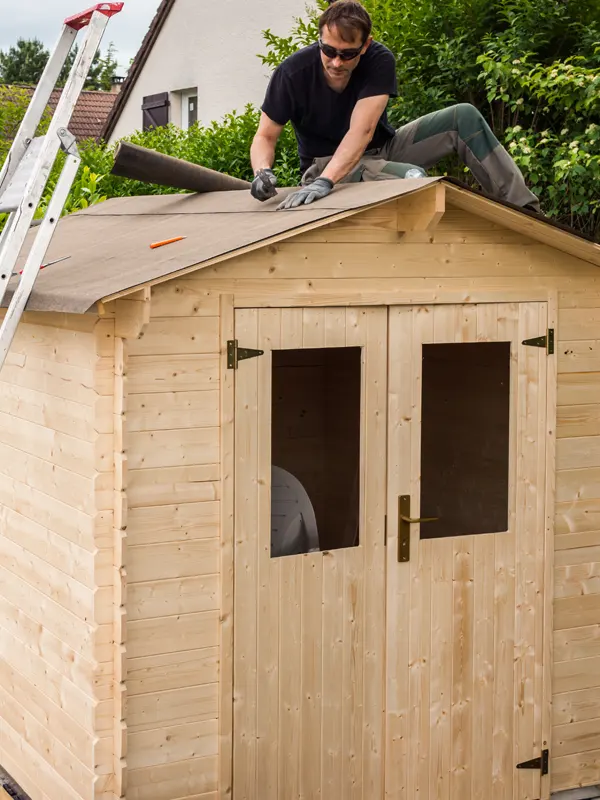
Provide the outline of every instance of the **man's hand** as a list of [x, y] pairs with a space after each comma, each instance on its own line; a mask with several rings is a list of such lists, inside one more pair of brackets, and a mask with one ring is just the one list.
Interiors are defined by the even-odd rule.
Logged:
[[251, 187], [251, 193], [254, 198], [263, 202], [277, 195], [276, 187], [277, 179], [272, 170], [268, 169], [262, 169], [257, 172]]
[[314, 182], [291, 194], [278, 206], [277, 210], [285, 210], [298, 207], [301, 205], [306, 205], [325, 197], [331, 192], [334, 186], [333, 182], [327, 178], [319, 177]]

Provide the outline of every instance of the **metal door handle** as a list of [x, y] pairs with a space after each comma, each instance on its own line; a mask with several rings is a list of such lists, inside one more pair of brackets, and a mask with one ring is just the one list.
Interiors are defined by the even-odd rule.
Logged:
[[419, 523], [425, 523], [430, 522], [439, 521], [440, 518], [411, 518], [400, 514], [400, 519], [405, 522], [410, 524]]
[[437, 521], [440, 518], [412, 518], [410, 515], [410, 508], [411, 500], [410, 495], [403, 495], [399, 497], [399, 514], [398, 537], [398, 562], [403, 563], [410, 561], [410, 525], [417, 523], [425, 523]]

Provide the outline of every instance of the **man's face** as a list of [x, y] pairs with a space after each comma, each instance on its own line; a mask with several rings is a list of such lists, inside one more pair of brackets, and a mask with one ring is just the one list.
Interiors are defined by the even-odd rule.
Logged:
[[350, 60], [344, 59], [338, 55], [331, 57], [321, 50], [321, 60], [327, 77], [331, 84], [345, 86], [348, 82], [351, 74], [358, 65], [361, 57], [367, 49], [370, 43], [370, 37], [366, 43], [362, 41], [361, 33], [357, 32], [353, 41], [349, 42], [343, 39], [335, 26], [331, 29], [325, 26], [321, 33], [321, 41], [326, 50], [332, 48], [337, 51], [356, 51], [356, 55]]

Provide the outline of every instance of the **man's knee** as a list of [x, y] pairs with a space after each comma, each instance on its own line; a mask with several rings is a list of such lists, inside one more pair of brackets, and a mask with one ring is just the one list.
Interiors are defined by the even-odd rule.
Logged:
[[473, 105], [469, 103], [461, 103], [455, 105], [454, 108], [456, 113], [457, 123], [464, 122], [470, 127], [481, 122], [484, 118], [480, 111]]

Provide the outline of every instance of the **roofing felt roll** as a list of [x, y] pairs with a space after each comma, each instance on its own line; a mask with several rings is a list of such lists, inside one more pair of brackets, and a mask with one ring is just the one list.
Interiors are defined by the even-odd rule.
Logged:
[[200, 193], [236, 190], [249, 190], [250, 183], [178, 158], [162, 154], [156, 151], [126, 142], [120, 142], [115, 153], [115, 162], [111, 173], [117, 176], [168, 187]]

